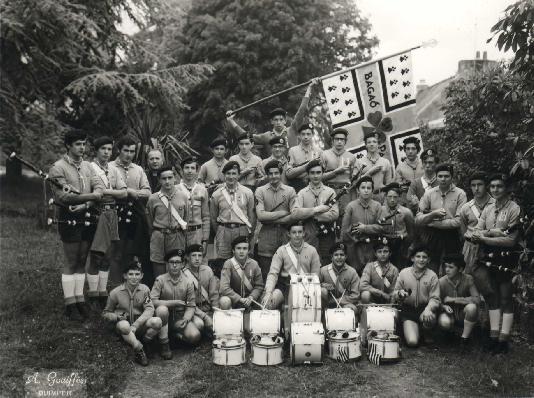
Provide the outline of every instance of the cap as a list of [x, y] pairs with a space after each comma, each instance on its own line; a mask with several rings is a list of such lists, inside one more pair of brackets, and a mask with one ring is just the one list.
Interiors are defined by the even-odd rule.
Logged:
[[424, 150], [423, 151], [420, 156], [421, 160], [425, 161], [427, 157], [432, 156], [437, 157], [437, 152], [433, 149], [429, 148]]
[[95, 139], [93, 143], [95, 150], [97, 150], [101, 147], [109, 144], [113, 145], [113, 140], [111, 137], [107, 136], [103, 136]]
[[280, 162], [276, 160], [272, 160], [268, 162], [264, 167], [265, 172], [268, 173], [269, 170], [273, 168], [276, 168], [281, 171], [283, 170], [283, 168]]
[[313, 126], [309, 123], [305, 123], [301, 125], [300, 126], [298, 129], [298, 133], [299, 133], [304, 130], [313, 130]]
[[336, 135], [339, 134], [343, 134], [345, 137], [345, 139], [348, 135], [348, 130], [347, 130], [343, 128], [337, 128], [333, 130], [330, 135], [332, 138]]

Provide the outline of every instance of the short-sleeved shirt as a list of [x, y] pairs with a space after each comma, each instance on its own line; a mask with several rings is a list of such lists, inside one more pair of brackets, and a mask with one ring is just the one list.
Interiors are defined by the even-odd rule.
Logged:
[[[196, 300], [193, 282], [182, 272], [177, 280], [172, 279], [169, 273], [167, 273], [157, 277], [152, 288], [150, 295], [152, 300], [181, 300], [185, 302], [187, 307], [196, 307]], [[173, 307], [172, 315], [181, 319], [185, 310], [183, 306]]]
[[362, 166], [354, 154], [345, 150], [338, 154], [332, 147], [330, 149], [323, 151], [321, 155], [323, 164], [325, 168], [325, 172], [331, 171], [343, 166], [350, 166], [350, 170], [342, 174], [339, 174], [325, 183], [330, 184], [345, 184], [351, 182], [351, 177], [360, 171]]
[[258, 178], [264, 175], [262, 164], [262, 159], [258, 156], [251, 153], [248, 158], [244, 158], [241, 154], [237, 154], [230, 157], [229, 161], [236, 161], [240, 165], [241, 173], [246, 169], [248, 169], [252, 167], [256, 167], [256, 171], [249, 174], [245, 178], [240, 179], [240, 184], [254, 186]]
[[144, 170], [137, 164], [131, 163], [126, 167], [119, 159], [114, 160], [116, 161], [109, 162], [109, 165], [118, 169], [122, 177], [128, 188], [132, 189], [137, 190], [140, 197], [147, 198], [151, 195], [151, 190], [149, 182]]
[[221, 223], [228, 223], [245, 224], [235, 213], [225, 198], [223, 191], [224, 190], [228, 192], [232, 200], [235, 201], [244, 214], [247, 215], [248, 220], [252, 223], [252, 217], [254, 214], [254, 195], [250, 189], [238, 183], [234, 192], [229, 191], [225, 184], [219, 187], [212, 195], [210, 209], [210, 216], [216, 218], [216, 222]]
[[[322, 151], [320, 148], [317, 148], [313, 145], [308, 148], [304, 148], [301, 144], [291, 147], [288, 152], [289, 161], [288, 170], [297, 166], [299, 166], [305, 162], [321, 157]], [[305, 179], [307, 178], [307, 174], [308, 173], [304, 172], [300, 175], [293, 178]]]
[[424, 172], [423, 165], [420, 159], [416, 159], [415, 164], [408, 162], [408, 159], [406, 159], [400, 163], [399, 163], [395, 171], [395, 181], [400, 184], [414, 181], [419, 178], [423, 176]]
[[[273, 257], [265, 286], [265, 292], [272, 292], [277, 284], [279, 276], [288, 278], [290, 274], [301, 273], [315, 274], [319, 276], [321, 264], [319, 255], [316, 249], [312, 246], [305, 242], [303, 242], [302, 247], [298, 250], [289, 244], [280, 247], [279, 247]], [[297, 263], [297, 267], [294, 265], [288, 252], [288, 245], [294, 252]]]
[[228, 164], [228, 160], [224, 158], [222, 162], [218, 164], [214, 157], [201, 166], [200, 168], [198, 180], [208, 185], [214, 182], [220, 182], [224, 181], [224, 176], [222, 172], [222, 169], [227, 162]]
[[209, 197], [207, 190], [204, 185], [205, 184], [195, 182], [191, 187], [187, 186], [183, 181], [176, 186], [176, 188], [187, 197], [187, 219], [185, 220], [188, 224], [188, 226], [195, 226], [202, 225], [202, 240], [206, 241], [209, 239], [210, 229]]
[[[255, 193], [256, 201], [256, 214], [260, 211], [267, 211], [267, 212], [283, 210], [290, 212], [293, 207], [296, 197], [295, 190], [291, 187], [281, 183], [276, 190], [270, 183], [257, 188]], [[266, 223], [264, 222], [258, 238], [258, 254], [261, 256], [272, 257], [279, 246], [277, 245], [280, 239], [277, 234], [281, 233], [274, 228], [275, 223]]]
[[[233, 304], [237, 304], [241, 298], [251, 297], [257, 301], [261, 296], [263, 292], [264, 284], [261, 270], [257, 262], [249, 257], [244, 264], [241, 264], [233, 257], [224, 263], [221, 273], [220, 295], [229, 297]], [[252, 290], [248, 289], [245, 283], [236, 270], [234, 264], [234, 260], [250, 283]]]
[[[107, 190], [108, 189], [126, 189], [127, 187], [120, 173], [117, 168], [113, 166], [107, 165], [103, 167], [99, 164], [95, 162], [92, 162], [91, 165], [95, 173]], [[110, 195], [103, 195], [101, 202], [103, 204], [111, 204], [115, 203], [115, 198]]]
[[[173, 217], [170, 206], [174, 207], [182, 219], [187, 222], [187, 212], [188, 200], [184, 193], [175, 188], [173, 192], [170, 196], [164, 195], [161, 191], [153, 194], [150, 197], [147, 204], [147, 211], [152, 221], [153, 228], [174, 229], [179, 229], [180, 225], [177, 220]], [[160, 195], [166, 196], [169, 203], [169, 207], [165, 206]]]
[[[311, 208], [325, 204], [330, 200], [334, 198], [336, 194], [333, 189], [323, 184], [318, 188], [313, 188], [309, 185], [298, 192], [297, 197], [293, 206], [292, 210], [303, 208]], [[339, 208], [336, 202], [329, 211], [315, 215], [314, 219], [320, 222], [334, 222], [339, 216]]]
[[372, 161], [368, 156], [365, 156], [360, 159], [360, 164], [367, 166], [364, 170], [364, 173], [368, 171], [372, 168], [376, 166], [382, 166], [382, 170], [374, 174], [372, 177], [374, 184], [374, 190], [376, 191], [393, 181], [393, 177], [394, 171], [389, 160], [381, 156], [380, 155], [376, 161]]

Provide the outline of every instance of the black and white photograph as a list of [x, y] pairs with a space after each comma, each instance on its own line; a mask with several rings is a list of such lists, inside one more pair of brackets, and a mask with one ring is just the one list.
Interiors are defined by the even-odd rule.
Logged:
[[374, 397], [534, 397], [534, 0], [0, 0], [0, 361], [0, 397], [150, 398], [229, 397]]

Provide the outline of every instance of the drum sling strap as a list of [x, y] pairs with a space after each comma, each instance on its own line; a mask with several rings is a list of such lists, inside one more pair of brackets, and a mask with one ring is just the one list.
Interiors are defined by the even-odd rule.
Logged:
[[184, 269], [184, 274], [191, 279], [193, 283], [196, 290], [200, 289], [202, 297], [203, 297], [205, 301], [209, 302], [209, 295], [205, 288], [202, 286], [198, 280], [192, 273], [189, 269]]
[[251, 283], [243, 271], [243, 270], [240, 265], [234, 257], [230, 260], [235, 270], [241, 279], [246, 288], [251, 292], [253, 289], [253, 287]]
[[183, 220], [176, 209], [169, 200], [163, 193], [159, 192], [158, 191], [158, 196], [167, 209], [169, 209], [173, 218], [176, 220], [182, 229], [182, 230], [186, 230], [187, 226], [187, 222]]
[[222, 191], [223, 196], [227, 203], [230, 205], [231, 209], [236, 215], [247, 227], [250, 233], [252, 228], [252, 224], [250, 222], [248, 218], [244, 213], [242, 209], [238, 206], [237, 202], [233, 201], [232, 200], [229, 193], [226, 188], [223, 188]]
[[285, 248], [290, 259], [292, 263], [294, 269], [297, 274], [299, 273], [299, 270], [298, 261], [294, 252], [290, 245], [290, 243], [289, 243], [285, 245]]
[[380, 278], [382, 279], [385, 287], [387, 290], [391, 285], [388, 279], [383, 275], [381, 266], [380, 266], [377, 261], [375, 264], [375, 270]]

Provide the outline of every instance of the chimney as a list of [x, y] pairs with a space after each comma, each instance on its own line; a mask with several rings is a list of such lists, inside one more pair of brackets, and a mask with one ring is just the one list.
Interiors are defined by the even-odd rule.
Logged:
[[429, 87], [425, 79], [421, 79], [417, 85], [416, 87], [416, 91], [417, 95], [422, 91], [426, 90]]
[[480, 59], [480, 51], [476, 51], [476, 59]]
[[484, 51], [483, 54], [483, 60], [487, 60], [487, 51]]

